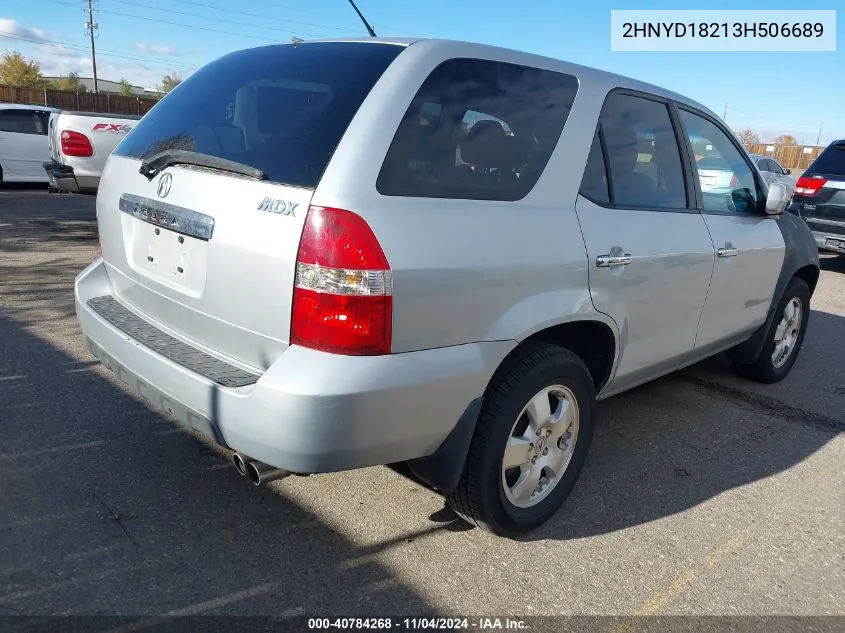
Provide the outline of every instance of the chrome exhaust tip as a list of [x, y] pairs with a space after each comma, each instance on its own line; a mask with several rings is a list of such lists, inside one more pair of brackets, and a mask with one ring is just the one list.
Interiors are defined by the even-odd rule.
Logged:
[[250, 461], [246, 466], [248, 475], [250, 479], [255, 486], [260, 486], [276, 480], [285, 478], [293, 474], [291, 471], [274, 467], [254, 461]]
[[233, 464], [237, 471], [241, 476], [247, 476], [247, 464], [245, 459], [241, 454], [237, 452], [233, 454], [232, 459]]

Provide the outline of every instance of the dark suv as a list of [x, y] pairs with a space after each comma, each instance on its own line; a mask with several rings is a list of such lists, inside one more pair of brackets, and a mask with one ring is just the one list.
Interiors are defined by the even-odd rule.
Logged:
[[845, 254], [845, 140], [837, 140], [830, 144], [814, 161], [797, 181], [790, 211], [804, 218], [814, 234], [819, 248]]

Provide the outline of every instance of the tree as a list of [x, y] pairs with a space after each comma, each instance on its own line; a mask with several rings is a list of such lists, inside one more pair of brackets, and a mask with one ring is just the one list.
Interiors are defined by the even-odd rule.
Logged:
[[756, 144], [760, 142], [759, 136], [756, 132], [749, 128], [745, 128], [743, 129], [737, 130], [736, 134], [742, 143], [746, 145]]
[[122, 78], [119, 83], [119, 91], [120, 95], [125, 96], [134, 96], [134, 91], [132, 86], [127, 79]]
[[168, 93], [172, 90], [178, 85], [182, 82], [182, 78], [175, 73], [173, 74], [169, 74], [164, 76], [161, 83], [158, 87], [158, 90], [163, 93]]
[[775, 145], [798, 145], [796, 138], [793, 136], [788, 134], [784, 134], [777, 137], [774, 142]]
[[53, 87], [58, 90], [63, 90], [77, 92], [87, 92], [87, 87], [81, 83], [78, 73], [71, 72], [65, 77], [61, 77], [51, 82]]
[[3, 53], [0, 57], [0, 84], [4, 84], [19, 87], [30, 88], [34, 88], [43, 86], [44, 82], [38, 62], [33, 60], [27, 60], [20, 52], [14, 51], [10, 51]]

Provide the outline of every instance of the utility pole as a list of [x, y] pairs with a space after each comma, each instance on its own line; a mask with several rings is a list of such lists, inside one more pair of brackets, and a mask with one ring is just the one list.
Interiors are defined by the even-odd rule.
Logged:
[[97, 74], [94, 31], [98, 28], [98, 24], [94, 21], [94, 17], [92, 5], [92, 0], [87, 0], [87, 8], [84, 9], [88, 16], [85, 25], [86, 30], [89, 31], [91, 48], [93, 72], [93, 83], [94, 93], [98, 95], [98, 83]]
[[348, 0], [350, 4], [357, 14], [363, 23], [368, 33], [372, 37], [377, 37], [376, 34], [370, 25], [366, 20], [363, 15], [358, 8], [353, 0]]
[[816, 146], [819, 146], [820, 142], [820, 137], [821, 135], [823, 122], [819, 124], [821, 125], [820, 126], [818, 134]]
[[725, 104], [722, 117], [723, 121], [726, 120], [726, 116], [728, 105], [727, 101], [726, 104]]

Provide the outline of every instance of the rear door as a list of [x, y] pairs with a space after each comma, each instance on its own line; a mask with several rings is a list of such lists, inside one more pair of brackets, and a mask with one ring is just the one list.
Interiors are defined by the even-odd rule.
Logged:
[[16, 179], [31, 181], [36, 180], [47, 180], [43, 165], [49, 158], [47, 131], [38, 112], [32, 109], [0, 109], [0, 159], [3, 163], [4, 177], [9, 180]]
[[794, 201], [798, 205], [798, 210], [816, 236], [817, 243], [822, 247], [829, 247], [838, 250], [845, 248], [845, 141], [836, 141], [826, 148], [807, 169], [796, 186]]
[[[254, 367], [266, 369], [288, 345], [296, 253], [311, 196], [345, 130], [377, 79], [403, 48], [394, 44], [366, 43], [323, 43], [271, 46], [232, 53], [198, 70], [145, 115], [115, 150], [104, 169], [97, 200], [102, 251], [116, 295], [133, 310], [191, 342]], [[265, 172], [266, 181], [198, 165], [173, 165], [150, 179], [138, 172], [144, 160], [170, 150], [184, 150], [236, 162]]]
[[667, 104], [662, 100], [620, 92], [611, 93], [605, 101], [576, 207], [588, 253], [590, 294], [596, 309], [613, 317], [623, 335], [622, 350], [612, 389], [616, 392], [677, 368], [693, 350], [697, 326], [712, 273], [714, 253], [708, 230], [700, 214], [694, 208], [689, 177], [683, 166], [677, 138]]
[[743, 339], [764, 322], [771, 302], [785, 252], [784, 240], [776, 219], [764, 213], [764, 189], [747, 155], [715, 118], [679, 105], [679, 115], [688, 144], [687, 150], [691, 164], [703, 151], [704, 155], [700, 160], [720, 161], [733, 173], [730, 188], [711, 187], [708, 181], [695, 175], [697, 203], [710, 232], [717, 255], [709, 290], [698, 330], [696, 349], [702, 354]]

